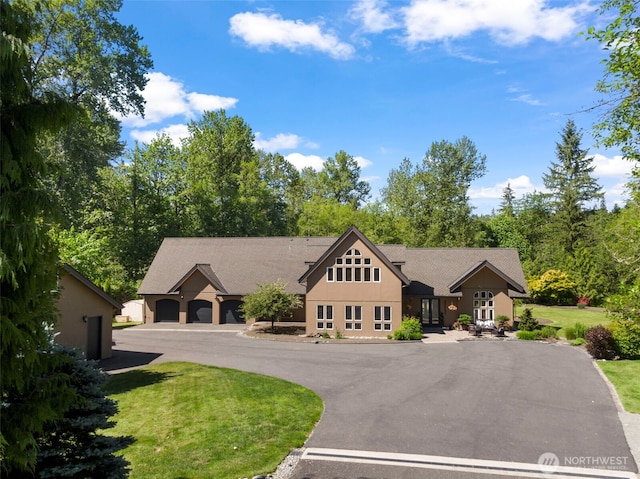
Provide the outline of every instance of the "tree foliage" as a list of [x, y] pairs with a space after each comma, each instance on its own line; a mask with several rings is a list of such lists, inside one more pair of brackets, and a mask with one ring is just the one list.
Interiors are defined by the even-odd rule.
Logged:
[[255, 291], [244, 296], [241, 308], [246, 318], [253, 318], [257, 320], [264, 319], [271, 321], [272, 330], [274, 327], [274, 323], [282, 318], [291, 314], [291, 310], [302, 306], [302, 302], [299, 296], [294, 293], [287, 293], [286, 288], [286, 283], [280, 280], [272, 283], [264, 283], [259, 285]]
[[586, 38], [599, 42], [602, 48], [607, 51], [609, 56], [604, 61], [604, 76], [595, 89], [605, 96], [597, 107], [604, 112], [600, 120], [595, 126], [595, 132], [606, 147], [620, 147], [625, 157], [631, 160], [640, 161], [640, 112], [639, 108], [640, 76], [640, 38], [638, 34], [640, 27], [640, 19], [638, 15], [639, 2], [635, 0], [604, 0], [598, 11], [603, 16], [613, 15], [614, 19], [603, 28], [589, 27]]
[[536, 302], [549, 305], [567, 305], [574, 304], [576, 295], [576, 285], [566, 272], [558, 270], [548, 270], [538, 278], [528, 282], [531, 296]]
[[128, 462], [120, 456], [113, 454], [132, 443], [133, 438], [107, 435], [102, 432], [111, 428], [116, 424], [109, 419], [116, 414], [118, 409], [115, 401], [107, 397], [104, 389], [109, 376], [99, 369], [96, 362], [85, 360], [79, 351], [60, 346], [55, 346], [59, 353], [68, 357], [57, 370], [70, 378], [69, 384], [74, 394], [74, 399], [65, 412], [63, 418], [46, 423], [42, 432], [38, 437], [38, 454], [35, 475], [38, 479], [66, 478], [73, 479], [116, 479], [128, 477]]
[[2, 0], [0, 4], [0, 22], [2, 33], [0, 37], [0, 76], [2, 83], [0, 94], [1, 169], [0, 190], [0, 292], [0, 338], [1, 343], [0, 374], [0, 456], [4, 471], [31, 469], [35, 461], [35, 433], [41, 429], [43, 422], [57, 416], [64, 403], [64, 381], [49, 375], [52, 359], [46, 352], [48, 341], [46, 327], [54, 323], [53, 297], [50, 293], [56, 285], [56, 250], [48, 232], [56, 217], [55, 209], [43, 185], [48, 167], [36, 147], [37, 138], [41, 133], [55, 131], [72, 121], [75, 110], [69, 103], [50, 92], [33, 91], [30, 82], [34, 74], [30, 61], [29, 36], [32, 28], [29, 15], [12, 3]]

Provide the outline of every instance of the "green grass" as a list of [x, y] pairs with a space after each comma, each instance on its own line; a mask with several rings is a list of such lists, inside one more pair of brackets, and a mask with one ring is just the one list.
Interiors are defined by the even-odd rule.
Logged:
[[255, 374], [188, 363], [173, 362], [150, 366], [112, 376], [108, 387], [110, 397], [117, 400], [120, 411], [115, 417], [117, 424], [108, 434], [134, 436], [135, 442], [124, 450], [124, 456], [131, 464], [130, 479], [195, 479], [199, 478], [234, 479], [273, 472], [291, 449], [302, 446], [318, 420], [323, 409], [322, 401], [315, 393], [303, 387], [278, 379]]
[[123, 329], [135, 326], [142, 324], [141, 322], [112, 322], [112, 329]]
[[[579, 309], [574, 307], [554, 306], [545, 306], [534, 304], [516, 306], [516, 316], [520, 316], [523, 309], [528, 308], [532, 310], [533, 317], [538, 320], [546, 320], [550, 321], [549, 325], [557, 328], [572, 327], [577, 321], [588, 327], [594, 326], [599, 324], [606, 325], [610, 322], [603, 310], [594, 308], [589, 308]], [[560, 335], [564, 336], [561, 330]]]
[[618, 361], [605, 361], [607, 362], [598, 361], [597, 363], [614, 386], [619, 396], [626, 411], [640, 414], [640, 361], [624, 360]]

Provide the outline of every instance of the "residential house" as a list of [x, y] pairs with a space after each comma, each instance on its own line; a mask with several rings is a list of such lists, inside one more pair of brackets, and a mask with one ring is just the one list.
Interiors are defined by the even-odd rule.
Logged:
[[54, 330], [56, 342], [82, 350], [87, 359], [105, 359], [112, 356], [112, 320], [115, 314], [122, 309], [122, 305], [110, 296], [71, 266], [66, 265], [62, 269], [58, 284], [58, 294], [57, 307], [59, 318]]
[[184, 238], [168, 238], [163, 241], [139, 289], [144, 299], [144, 322], [206, 322], [216, 324], [244, 322], [239, 310], [243, 296], [255, 290], [258, 284], [280, 280], [288, 284], [288, 291], [302, 296], [304, 307], [293, 311], [289, 319], [306, 323], [307, 334], [341, 332], [347, 336], [385, 336], [399, 328], [404, 315], [418, 317], [425, 326], [450, 327], [463, 312], [479, 320], [491, 320], [498, 315], [514, 316], [513, 299], [528, 297], [528, 292], [517, 250], [501, 248], [408, 248], [403, 245], [375, 245], [355, 227], [351, 227], [340, 237]]

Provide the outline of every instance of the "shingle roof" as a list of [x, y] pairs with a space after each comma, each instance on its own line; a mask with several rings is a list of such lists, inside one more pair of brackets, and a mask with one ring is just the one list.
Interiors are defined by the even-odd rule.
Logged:
[[[289, 292], [305, 294], [305, 286], [298, 282], [339, 238], [335, 237], [269, 237], [245, 238], [166, 238], [160, 247], [139, 289], [139, 294], [168, 294], [198, 268], [208, 277], [217, 279], [222, 289], [231, 295], [243, 295], [253, 291], [258, 284], [280, 279], [286, 283]], [[430, 296], [455, 296], [461, 294], [450, 289], [454, 283], [485, 261], [513, 283], [514, 290], [509, 295], [516, 297], [527, 297], [526, 283], [517, 250], [497, 248], [437, 248], [411, 249], [401, 245], [378, 245], [378, 250], [392, 263], [401, 264], [401, 275], [409, 279], [411, 283], [405, 288], [405, 293]]]
[[96, 285], [91, 281], [70, 265], [63, 265], [62, 268], [64, 272], [72, 276], [78, 281], [84, 285], [105, 301], [112, 305], [114, 309], [119, 310], [123, 309], [123, 305], [110, 296], [106, 292]]

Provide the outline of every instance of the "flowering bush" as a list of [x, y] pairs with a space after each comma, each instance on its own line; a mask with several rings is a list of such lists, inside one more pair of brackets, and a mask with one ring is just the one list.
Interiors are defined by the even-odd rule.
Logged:
[[581, 309], [584, 308], [590, 304], [590, 299], [584, 295], [577, 300], [577, 307]]

